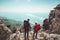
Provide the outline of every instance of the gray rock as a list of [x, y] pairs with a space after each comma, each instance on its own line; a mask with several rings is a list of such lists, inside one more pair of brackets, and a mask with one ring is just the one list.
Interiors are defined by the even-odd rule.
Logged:
[[44, 21], [46, 22], [43, 22], [43, 27], [44, 25], [45, 29], [50, 31], [50, 33], [53, 33], [60, 34], [60, 30], [59, 32], [60, 28], [60, 3], [59, 6], [58, 4], [54, 10], [51, 10], [50, 14], [49, 15], [49, 19], [48, 17], [46, 21], [46, 18]]
[[10, 34], [11, 34], [11, 30], [3, 24], [0, 24], [0, 40], [9, 40]]

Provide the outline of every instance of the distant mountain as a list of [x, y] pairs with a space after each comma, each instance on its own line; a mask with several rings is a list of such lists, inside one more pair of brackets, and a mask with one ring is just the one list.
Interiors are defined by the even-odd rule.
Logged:
[[48, 17], [49, 13], [11, 13], [7, 12], [9, 13], [4, 12], [0, 12], [0, 16], [1, 16], [5, 17], [9, 19], [13, 19], [17, 21], [22, 21], [22, 22], [27, 19], [29, 18], [30, 19], [30, 23], [34, 24], [36, 21], [42, 25], [43, 24], [43, 20]]
[[23, 23], [21, 21], [11, 20], [13, 19], [8, 19], [5, 17], [1, 17], [0, 15], [0, 18], [2, 18], [4, 22], [5, 25], [10, 25], [10, 28], [17, 27], [18, 27]]

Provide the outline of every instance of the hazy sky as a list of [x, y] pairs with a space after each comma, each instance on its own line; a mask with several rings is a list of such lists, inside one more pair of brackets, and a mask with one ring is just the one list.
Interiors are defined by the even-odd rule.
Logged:
[[[42, 24], [44, 19], [47, 18], [48, 18], [48, 14], [50, 11], [51, 10], [55, 7], [56, 7], [56, 5], [60, 4], [60, 0], [0, 0], [0, 16], [2, 16], [12, 19], [23, 21], [23, 20], [28, 18], [32, 20], [30, 21], [33, 22], [37, 21]], [[43, 13], [43, 14], [42, 15], [42, 13]]]
[[41, 13], [47, 13], [52, 9], [58, 4], [60, 3], [60, 0], [0, 0], [0, 12], [9, 12], [22, 13], [38, 13], [36, 12]]

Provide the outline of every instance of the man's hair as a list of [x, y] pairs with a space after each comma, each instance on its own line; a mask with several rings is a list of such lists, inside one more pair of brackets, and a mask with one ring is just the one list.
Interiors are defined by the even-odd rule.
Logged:
[[31, 19], [26, 19], [29, 21]]

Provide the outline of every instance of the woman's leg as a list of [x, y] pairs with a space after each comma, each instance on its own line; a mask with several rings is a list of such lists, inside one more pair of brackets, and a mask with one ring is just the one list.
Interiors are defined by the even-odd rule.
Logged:
[[37, 32], [36, 30], [36, 34], [35, 38], [37, 38]]
[[36, 40], [34, 39], [35, 33], [35, 29], [33, 35], [33, 40]]

